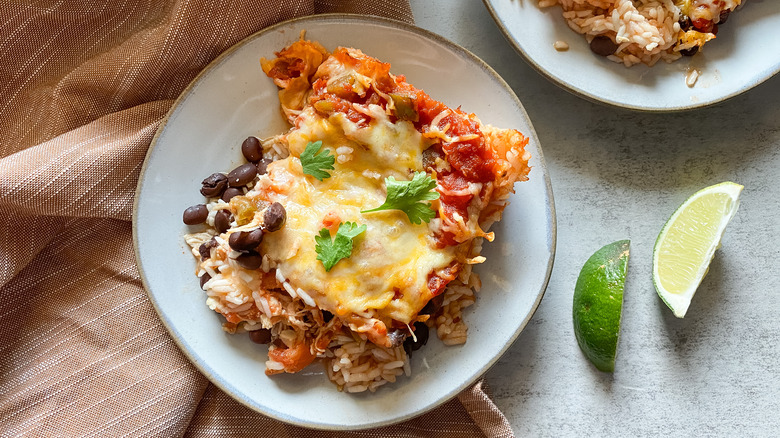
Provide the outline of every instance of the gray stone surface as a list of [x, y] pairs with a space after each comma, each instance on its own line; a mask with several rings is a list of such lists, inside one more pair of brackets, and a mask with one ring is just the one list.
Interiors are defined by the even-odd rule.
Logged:
[[[557, 87], [530, 68], [503, 38], [483, 4], [477, 0], [411, 0], [418, 25], [463, 45], [492, 66], [516, 91], [536, 128], [551, 176], [558, 217], [557, 257], [548, 290], [531, 322], [505, 356], [486, 375], [498, 406], [506, 414], [518, 436], [778, 436], [780, 432], [780, 261], [780, 77], [775, 77], [746, 93], [715, 106], [677, 114], [638, 113], [588, 102]], [[698, 189], [727, 179], [745, 185], [740, 210], [729, 226], [715, 258], [684, 319], [676, 319], [657, 296], [651, 280], [652, 246], [662, 225], [679, 204]], [[572, 294], [578, 273], [588, 256], [605, 244], [624, 238], [631, 239], [631, 256], [625, 294], [621, 334], [614, 376], [596, 371], [582, 354], [574, 337], [571, 319]]]

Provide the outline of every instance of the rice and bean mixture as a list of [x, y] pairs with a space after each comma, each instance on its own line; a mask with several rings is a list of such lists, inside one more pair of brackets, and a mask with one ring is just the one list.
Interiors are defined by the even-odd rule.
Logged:
[[[659, 61], [672, 62], [684, 56], [693, 56], [709, 41], [715, 38], [720, 26], [726, 22], [730, 14], [741, 4], [743, 0], [538, 0], [539, 7], [549, 7], [560, 5], [569, 27], [578, 33], [583, 34], [593, 52], [627, 67], [641, 63], [651, 66]], [[558, 44], [555, 49], [561, 50], [566, 45]]]
[[[234, 334], [245, 333], [254, 343], [269, 345], [269, 358], [265, 365], [267, 375], [285, 372], [296, 372], [315, 360], [323, 361], [327, 376], [341, 390], [348, 392], [375, 391], [381, 386], [411, 372], [409, 359], [412, 353], [427, 343], [430, 329], [434, 329], [445, 345], [456, 345], [466, 342], [467, 327], [462, 318], [462, 311], [475, 302], [474, 291], [480, 288], [479, 278], [467, 265], [447, 287], [444, 293], [435, 297], [420, 313], [432, 315], [427, 321], [414, 323], [414, 334], [395, 347], [383, 347], [370, 342], [364, 334], [352, 331], [330, 312], [320, 309], [304, 290], [294, 288], [273, 261], [256, 250], [264, 234], [276, 232], [284, 226], [287, 213], [280, 203], [268, 204], [260, 214], [251, 213], [261, 222], [239, 225], [238, 219], [246, 213], [244, 199], [266, 173], [266, 167], [273, 161], [286, 158], [289, 154], [282, 144], [272, 138], [264, 141], [251, 136], [242, 143], [242, 153], [248, 162], [227, 173], [215, 173], [203, 179], [200, 191], [207, 199], [205, 203], [192, 206], [184, 210], [183, 221], [199, 231], [186, 234], [184, 238], [198, 262], [196, 271], [201, 287], [207, 295], [206, 305], [225, 316], [222, 330]], [[475, 239], [472, 251], [475, 255], [480, 252], [482, 239]], [[348, 160], [347, 151], [339, 151], [339, 160]], [[303, 339], [314, 339], [310, 350]]]

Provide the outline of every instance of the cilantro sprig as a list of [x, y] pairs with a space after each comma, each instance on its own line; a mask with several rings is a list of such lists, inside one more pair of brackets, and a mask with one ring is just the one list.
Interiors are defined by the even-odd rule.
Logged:
[[427, 174], [423, 172], [416, 172], [410, 181], [398, 181], [392, 176], [385, 179], [387, 194], [385, 202], [379, 207], [369, 210], [361, 211], [361, 213], [366, 213], [394, 209], [403, 211], [407, 216], [410, 222], [416, 224], [421, 224], [423, 221], [427, 223], [435, 216], [435, 212], [428, 201], [438, 199], [440, 196], [439, 192], [433, 190], [437, 185], [436, 181]]
[[339, 228], [332, 241], [329, 230], [326, 228], [321, 229], [319, 235], [314, 237], [316, 244], [315, 249], [318, 255], [317, 259], [323, 263], [326, 271], [330, 271], [334, 265], [343, 259], [351, 256], [353, 248], [353, 239], [365, 231], [368, 227], [364, 224], [359, 226], [353, 222], [345, 222], [339, 224]]
[[310, 142], [306, 145], [304, 152], [300, 155], [300, 159], [304, 173], [312, 176], [320, 181], [331, 176], [326, 170], [334, 170], [333, 164], [335, 163], [335, 158], [328, 149], [321, 150], [322, 146], [322, 141]]

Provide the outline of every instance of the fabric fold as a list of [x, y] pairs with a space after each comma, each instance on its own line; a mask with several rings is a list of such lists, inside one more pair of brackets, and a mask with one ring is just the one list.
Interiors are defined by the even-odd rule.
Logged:
[[132, 108], [107, 114], [94, 121], [38, 145], [22, 150], [0, 160], [0, 196], [3, 200], [1, 210], [31, 216], [96, 217], [131, 220], [134, 192], [146, 152], [161, 120], [170, 108], [172, 100], [148, 102]]

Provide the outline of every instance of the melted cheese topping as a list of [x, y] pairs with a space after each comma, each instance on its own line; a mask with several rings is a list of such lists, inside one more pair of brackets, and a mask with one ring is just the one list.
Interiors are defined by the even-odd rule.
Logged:
[[676, 4], [684, 15], [690, 16], [691, 20], [702, 19], [710, 21], [714, 20], [716, 23], [719, 21], [718, 17], [721, 11], [727, 10], [732, 11], [741, 4], [742, 0], [677, 0]]
[[[279, 231], [264, 236], [261, 251], [277, 263], [277, 268], [293, 287], [303, 289], [314, 299], [319, 307], [343, 317], [352, 313], [367, 317], [391, 318], [406, 323], [410, 322], [431, 297], [427, 278], [432, 271], [448, 266], [455, 258], [455, 249], [451, 247], [440, 249], [435, 248], [430, 224], [411, 225], [404, 212], [392, 210], [363, 214], [359, 212], [380, 206], [385, 199], [384, 177], [392, 176], [400, 180], [409, 180], [413, 172], [422, 170], [422, 151], [431, 144], [408, 122], [391, 123], [381, 106], [370, 106], [371, 121], [368, 127], [358, 127], [339, 112], [325, 119], [307, 107], [296, 122], [298, 127], [285, 137], [292, 156], [271, 163], [251, 195], [282, 203], [287, 211], [287, 224]], [[341, 260], [327, 273], [317, 257], [314, 238], [324, 226], [323, 220], [335, 230], [339, 222], [349, 221], [367, 225], [367, 230], [355, 239], [351, 257]], [[331, 176], [321, 182], [303, 173], [299, 158], [308, 142], [318, 140], [336, 156], [341, 155], [330, 172]]]

